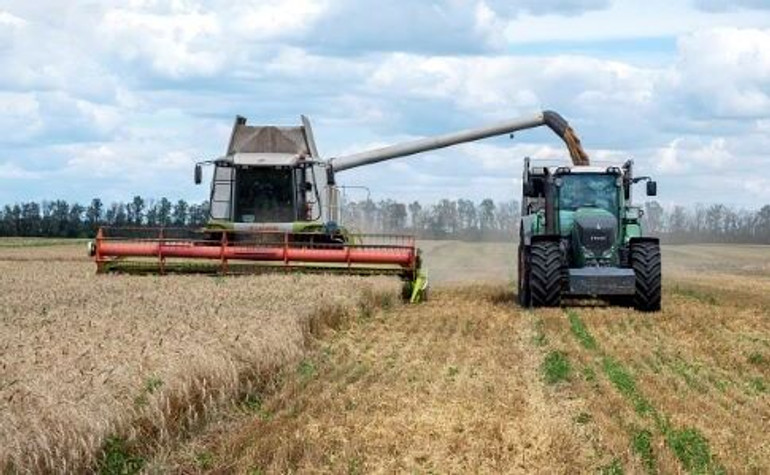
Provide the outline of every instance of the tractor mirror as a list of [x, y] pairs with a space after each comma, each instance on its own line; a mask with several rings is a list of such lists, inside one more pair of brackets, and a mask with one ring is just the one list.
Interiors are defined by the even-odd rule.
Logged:
[[656, 196], [657, 194], [657, 183], [651, 180], [646, 183], [646, 192], [647, 196]]
[[196, 164], [195, 166], [194, 175], [194, 181], [196, 185], [201, 184], [202, 180], [202, 168], [200, 164]]

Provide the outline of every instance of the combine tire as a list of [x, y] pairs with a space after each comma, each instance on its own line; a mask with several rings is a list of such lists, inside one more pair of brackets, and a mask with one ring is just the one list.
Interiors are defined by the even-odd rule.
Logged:
[[659, 311], [661, 307], [661, 257], [659, 244], [654, 242], [641, 242], [639, 243], [634, 243], [631, 248], [631, 264], [636, 276], [636, 286], [634, 298], [634, 307], [640, 311], [650, 312]]
[[518, 302], [523, 307], [529, 307], [531, 304], [530, 288], [529, 269], [529, 250], [524, 246], [519, 244], [518, 257]]
[[539, 242], [531, 245], [530, 249], [529, 270], [530, 295], [532, 307], [552, 307], [559, 306], [561, 302], [562, 278], [563, 274], [562, 270], [561, 253], [558, 242]]

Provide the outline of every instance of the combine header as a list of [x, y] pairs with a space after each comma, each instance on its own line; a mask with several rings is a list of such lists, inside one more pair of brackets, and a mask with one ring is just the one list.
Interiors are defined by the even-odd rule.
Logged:
[[575, 164], [588, 160], [578, 138], [563, 118], [554, 112], [546, 111], [530, 117], [502, 122], [488, 126], [413, 141], [327, 160], [320, 157], [309, 120], [302, 115], [302, 125], [292, 127], [250, 126], [242, 116], [236, 118], [225, 156], [195, 164], [195, 184], [202, 183], [202, 165], [214, 165], [210, 199], [210, 220], [203, 230], [102, 228], [88, 248], [100, 272], [243, 274], [276, 271], [398, 275], [405, 282], [403, 296], [413, 302], [420, 301], [427, 287], [427, 280], [413, 236], [354, 234], [340, 225], [339, 189], [336, 185], [336, 172], [383, 161], [545, 125], [565, 141]]

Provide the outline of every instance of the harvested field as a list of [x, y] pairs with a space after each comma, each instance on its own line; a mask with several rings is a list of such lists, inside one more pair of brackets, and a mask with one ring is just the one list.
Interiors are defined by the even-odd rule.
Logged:
[[[770, 445], [765, 432], [770, 416], [770, 276], [745, 269], [767, 260], [767, 248], [724, 249], [717, 246], [684, 246], [665, 249], [668, 261], [663, 313], [642, 314], [629, 309], [591, 306], [525, 311], [513, 304], [514, 295], [505, 283], [437, 285], [429, 303], [383, 311], [327, 338], [301, 365], [286, 373], [275, 394], [260, 401], [258, 413], [227, 416], [181, 447], [152, 461], [157, 468], [184, 472], [206, 470], [284, 472], [466, 472], [563, 473], [587, 472], [630, 473], [763, 473], [770, 470]], [[425, 257], [430, 267], [437, 251], [451, 256], [454, 267], [480, 272], [486, 255], [498, 265], [504, 244], [458, 244], [453, 253], [449, 243], [429, 243]], [[730, 265], [720, 262], [714, 255], [726, 256]], [[497, 266], [491, 272], [499, 279]]]
[[101, 449], [149, 453], [204, 421], [211, 411], [262, 390], [279, 368], [302, 358], [309, 337], [326, 325], [339, 325], [340, 321], [374, 306], [396, 301], [400, 289], [398, 283], [388, 279], [334, 278], [315, 276], [269, 276], [236, 278], [95, 276], [93, 264], [84, 257], [84, 246], [36, 246], [17, 245], [0, 248], [0, 350], [0, 467], [22, 471], [76, 471], [96, 466]]
[[[38, 444], [77, 440], [73, 434], [41, 426], [49, 418], [59, 418], [102, 435], [88, 447], [99, 447], [105, 436], [154, 434], [153, 446], [123, 446], [116, 466], [130, 473], [131, 460], [149, 472], [453, 472], [764, 473], [770, 471], [770, 446], [766, 435], [770, 412], [770, 248], [758, 246], [665, 246], [663, 312], [645, 315], [626, 308], [582, 305], [560, 309], [522, 310], [513, 303], [514, 244], [429, 242], [422, 246], [434, 285], [431, 302], [419, 305], [392, 305], [398, 287], [388, 280], [302, 277], [223, 279], [200, 277], [144, 278], [96, 277], [87, 262], [47, 262], [44, 275], [26, 268], [34, 263], [0, 258], [0, 284], [15, 291], [2, 295], [3, 381], [22, 380], [2, 389], [2, 440], [31, 440]], [[340, 315], [356, 316], [332, 322], [320, 338], [309, 338], [308, 322]], [[13, 446], [17, 457], [46, 453]], [[19, 369], [35, 367], [34, 378]], [[294, 289], [308, 287], [300, 297]]]

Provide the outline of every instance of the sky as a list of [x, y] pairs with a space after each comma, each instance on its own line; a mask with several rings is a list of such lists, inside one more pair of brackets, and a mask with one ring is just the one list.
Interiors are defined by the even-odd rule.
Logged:
[[[358, 0], [189, 0], [57, 1], [0, 0], [0, 203], [48, 199], [126, 201], [135, 195], [206, 200], [209, 187], [193, 185], [193, 163], [223, 155], [235, 114], [246, 116], [252, 124], [297, 125], [301, 114], [311, 117], [320, 154], [327, 158], [433, 134], [438, 134], [553, 109], [564, 115], [578, 132], [592, 159], [620, 162], [633, 157], [637, 173], [658, 179], [659, 201], [667, 206], [718, 202], [751, 209], [770, 202], [770, 0], [472, 0], [367, 2]], [[566, 159], [566, 151], [557, 137], [541, 129], [469, 144], [339, 173], [339, 184], [368, 187], [373, 199], [434, 202], [442, 198], [519, 200], [523, 157]], [[366, 198], [363, 190], [349, 189], [349, 199]]]

